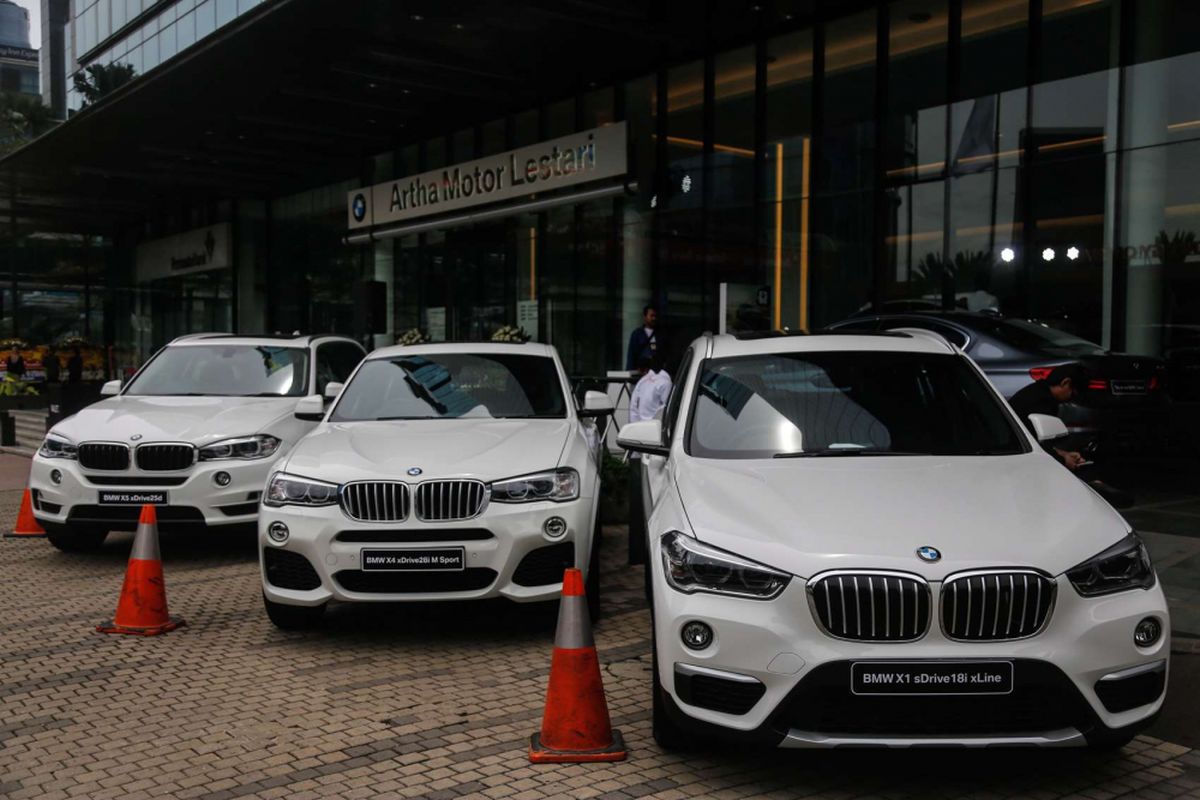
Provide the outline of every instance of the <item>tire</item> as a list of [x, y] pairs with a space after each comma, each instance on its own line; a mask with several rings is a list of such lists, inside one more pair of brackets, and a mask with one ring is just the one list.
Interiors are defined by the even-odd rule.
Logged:
[[45, 527], [48, 541], [60, 551], [70, 553], [95, 552], [101, 549], [108, 535], [108, 531], [91, 528], [55, 527]]
[[1116, 732], [1114, 733], [1104, 733], [1089, 738], [1087, 743], [1090, 750], [1094, 752], [1114, 752], [1122, 748], [1133, 740], [1135, 734], [1131, 732], [1127, 733], [1123, 732]]
[[695, 740], [691, 736], [675, 723], [668, 712], [665, 691], [661, 683], [656, 646], [652, 635], [652, 735], [658, 745], [663, 749], [669, 751], [685, 751], [695, 746]]
[[314, 606], [301, 606], [276, 603], [267, 598], [264, 593], [263, 600], [266, 612], [270, 620], [278, 629], [291, 631], [311, 629], [319, 625], [325, 611], [325, 604]]
[[585, 587], [589, 617], [593, 624], [601, 618], [601, 571], [600, 562], [601, 540], [601, 525], [598, 514], [594, 527], [592, 544]]

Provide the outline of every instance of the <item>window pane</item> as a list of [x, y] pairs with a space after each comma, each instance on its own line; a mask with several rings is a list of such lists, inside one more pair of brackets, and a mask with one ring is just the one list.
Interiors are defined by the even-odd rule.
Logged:
[[217, 27], [223, 26], [232, 20], [237, 14], [237, 9], [236, 0], [216, 0], [217, 5], [216, 10], [216, 23]]
[[177, 51], [177, 24], [172, 24], [160, 32], [158, 36], [159, 44], [159, 56], [161, 61], [165, 61], [174, 56]]
[[1124, 116], [1123, 147], [1135, 147], [1194, 139], [1200, 136], [1200, 94], [1195, 89], [1195, 76], [1200, 73], [1200, 53], [1195, 52], [1200, 31], [1200, 4], [1186, 0], [1151, 0], [1139, 4], [1132, 37], [1134, 65], [1126, 69], [1124, 81]]
[[885, 168], [889, 179], [909, 180], [937, 176], [944, 171], [946, 138], [945, 129], [946, 46], [948, 26], [948, 14], [945, 3], [926, 0], [906, 0], [891, 5], [889, 15], [888, 112], [884, 145]]
[[1116, 147], [1115, 131], [1107, 131], [1109, 97], [1116, 97], [1117, 71], [1111, 68], [1116, 64], [1117, 4], [1105, 0], [1083, 4], [1073, 0], [1046, 0], [1043, 5], [1043, 42], [1053, 45], [1043, 47], [1039, 59], [1041, 70], [1038, 83], [1034, 88], [1032, 134], [1036, 151], [1035, 157], [1084, 154], [1098, 143], [1108, 149]]
[[[810, 179], [812, 100], [812, 31], [803, 31], [769, 40], [767, 47], [765, 161], [764, 200], [798, 196]], [[776, 163], [782, 157], [782, 170]]]
[[192, 45], [196, 39], [195, 27], [196, 13], [192, 12], [187, 14], [180, 18], [176, 25], [177, 35], [177, 49], [181, 51]]
[[197, 41], [207, 36], [215, 30], [215, 14], [216, 0], [206, 0], [198, 5], [194, 13], [196, 29], [196, 39]]
[[718, 55], [715, 60], [714, 81], [714, 139], [710, 180], [712, 184], [711, 201], [714, 208], [743, 209], [740, 220], [730, 219], [722, 213], [715, 216], [713, 221], [722, 229], [717, 235], [738, 235], [749, 237], [751, 233], [755, 132], [755, 48], [747, 47]]

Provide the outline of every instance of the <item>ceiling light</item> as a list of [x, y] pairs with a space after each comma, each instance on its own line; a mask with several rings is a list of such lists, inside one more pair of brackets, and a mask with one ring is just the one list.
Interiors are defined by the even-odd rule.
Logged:
[[1074, 246], [1072, 246], [1067, 249], [1066, 254], [1067, 258], [1072, 261], [1077, 260], [1080, 254], [1080, 249]]
[[424, 20], [423, 16], [419, 14], [410, 14], [410, 19], [415, 22], [420, 22]]
[[1015, 258], [1015, 250], [1011, 247], [1006, 247], [1001, 250], [1000, 255], [1001, 260], [1007, 263], [1011, 263]]
[[1042, 252], [1042, 256], [1043, 260], [1049, 262], [1054, 260], [1056, 254], [1053, 248], [1047, 247]]
[[454, 23], [454, 25], [453, 26], [455, 30], [460, 30], [460, 31], [465, 29], [465, 25], [461, 23]]

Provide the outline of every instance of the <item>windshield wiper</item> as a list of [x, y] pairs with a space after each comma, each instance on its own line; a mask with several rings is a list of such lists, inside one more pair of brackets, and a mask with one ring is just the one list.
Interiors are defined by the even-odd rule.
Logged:
[[877, 456], [919, 456], [930, 455], [926, 453], [872, 449], [847, 449], [775, 453], [772, 458], [805, 458], [830, 457]]

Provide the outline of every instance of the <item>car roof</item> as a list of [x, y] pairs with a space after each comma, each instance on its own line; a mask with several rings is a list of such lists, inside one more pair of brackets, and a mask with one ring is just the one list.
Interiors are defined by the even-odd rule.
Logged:
[[397, 345], [380, 348], [369, 354], [368, 359], [392, 358], [399, 356], [427, 354], [456, 353], [478, 354], [483, 353], [504, 353], [554, 358], [557, 354], [554, 346], [535, 342], [521, 343], [495, 342], [442, 342], [407, 345]]
[[843, 322], [853, 322], [854, 320], [873, 319], [923, 318], [955, 322], [966, 327], [994, 328], [998, 324], [1008, 318], [994, 313], [959, 310], [920, 310], [915, 310], [874, 313], [869, 312], [849, 319]]
[[910, 333], [902, 331], [879, 332], [833, 332], [808, 335], [792, 335], [741, 337], [730, 335], [720, 335], [712, 337], [712, 357], [722, 357], [782, 352], [857, 351], [932, 353], [942, 354], [958, 352], [955, 348], [939, 335], [931, 332], [914, 330]]
[[219, 333], [197, 333], [179, 337], [170, 342], [170, 346], [187, 346], [219, 343], [233, 345], [272, 347], [290, 346], [295, 347], [306, 347], [318, 341], [343, 341], [358, 344], [355, 340], [347, 336], [332, 334], [241, 334]]

